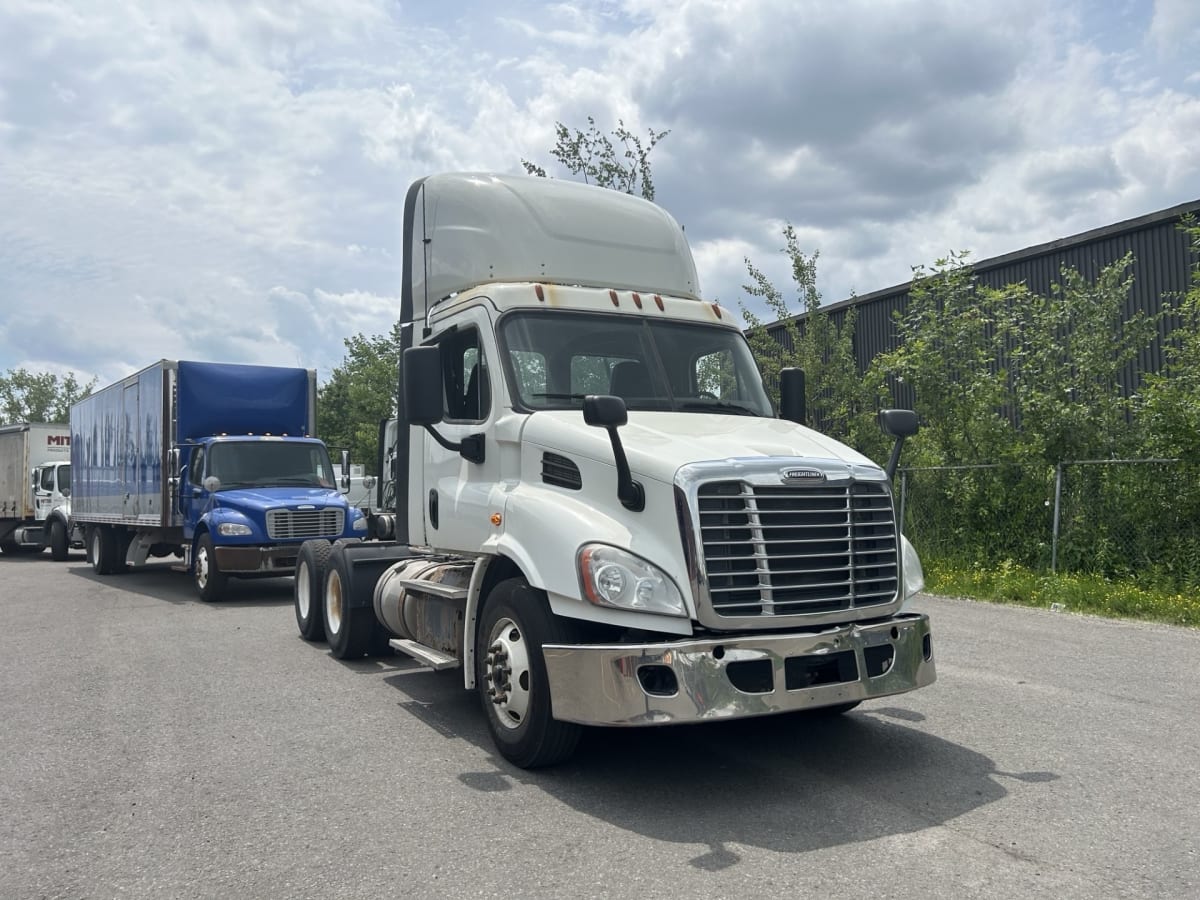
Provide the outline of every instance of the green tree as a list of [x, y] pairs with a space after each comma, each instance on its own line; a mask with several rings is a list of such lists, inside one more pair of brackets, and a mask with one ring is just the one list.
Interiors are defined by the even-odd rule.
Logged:
[[1160, 315], [1140, 311], [1126, 319], [1123, 309], [1133, 283], [1131, 253], [1105, 267], [1092, 283], [1074, 269], [1063, 268], [1060, 280], [1045, 297], [1025, 292], [1015, 310], [1020, 318], [1020, 341], [1011, 354], [1013, 402], [1031, 450], [1053, 464], [1064, 460], [1113, 457], [1139, 451], [1134, 430], [1130, 428], [1131, 399], [1123, 394], [1120, 384], [1121, 371], [1155, 340]]
[[[586, 131], [572, 130], [562, 123], [556, 121], [556, 143], [549, 153], [572, 175], [581, 176], [585, 183], [641, 196], [653, 202], [655, 193], [648, 156], [658, 142], [669, 134], [669, 130], [655, 131], [649, 128], [645, 142], [624, 126], [623, 120], [618, 119], [618, 127], [612, 131], [612, 138], [600, 132], [593, 117], [587, 116], [588, 127]], [[527, 173], [541, 177], [547, 177], [546, 169], [523, 158], [521, 163]]]
[[748, 295], [759, 298], [775, 318], [782, 340], [770, 334], [765, 323], [741, 300], [740, 309], [747, 326], [746, 337], [774, 401], [780, 400], [776, 374], [783, 367], [796, 367], [805, 371], [807, 421], [814, 427], [848, 443], [875, 459], [886, 452], [884, 437], [873, 420], [877, 410], [877, 392], [858, 370], [853, 347], [856, 311], [850, 308], [839, 324], [821, 307], [822, 297], [817, 287], [817, 251], [808, 256], [800, 247], [794, 228], [789, 222], [782, 231], [800, 306], [799, 316], [791, 311], [782, 292], [747, 257], [746, 263], [751, 282], [742, 288]]
[[1166, 364], [1162, 372], [1147, 377], [1137, 417], [1146, 435], [1146, 451], [1153, 455], [1182, 458], [1193, 464], [1200, 464], [1200, 227], [1192, 217], [1187, 217], [1181, 226], [1189, 236], [1192, 255], [1191, 285], [1174, 312], [1178, 322], [1164, 351]]
[[347, 352], [341, 365], [334, 368], [329, 379], [318, 391], [318, 432], [332, 450], [349, 449], [352, 461], [364, 465], [366, 473], [377, 475], [378, 422], [396, 414], [402, 328], [398, 322], [387, 335], [366, 336], [360, 333], [344, 340]]
[[0, 421], [7, 423], [23, 422], [64, 423], [68, 421], [70, 408], [73, 403], [90, 394], [96, 383], [95, 377], [85, 384], [81, 384], [73, 371], [62, 377], [52, 373], [34, 373], [22, 368], [9, 370], [0, 377]]
[[996, 290], [979, 285], [965, 253], [956, 253], [935, 262], [932, 272], [916, 267], [907, 308], [896, 316], [898, 347], [877, 356], [871, 366], [872, 381], [881, 385], [893, 380], [912, 389], [915, 408], [923, 420], [922, 432], [913, 440], [906, 458], [910, 464], [950, 465], [1000, 461], [1011, 458], [1018, 442], [1006, 408], [1011, 400], [1005, 363], [1007, 349], [1017, 338], [1013, 310], [1028, 293], [1022, 284]]

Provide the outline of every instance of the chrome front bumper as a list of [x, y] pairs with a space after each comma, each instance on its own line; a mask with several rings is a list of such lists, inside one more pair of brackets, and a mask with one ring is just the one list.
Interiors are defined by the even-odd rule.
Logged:
[[640, 726], [756, 716], [828, 706], [907, 692], [932, 683], [936, 677], [928, 616], [904, 613], [886, 621], [842, 626], [814, 633], [731, 635], [722, 638], [637, 645], [545, 645], [544, 652], [555, 719], [593, 725]]

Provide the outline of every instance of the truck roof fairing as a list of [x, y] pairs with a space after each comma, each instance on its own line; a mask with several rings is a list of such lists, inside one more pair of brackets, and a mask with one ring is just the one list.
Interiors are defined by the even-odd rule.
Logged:
[[401, 317], [403, 321], [422, 320], [430, 303], [475, 286], [498, 282], [539, 282], [624, 289], [700, 299], [695, 264], [681, 227], [663, 208], [643, 199], [616, 191], [557, 179], [482, 173], [446, 173], [420, 179], [411, 186], [405, 205], [404, 239], [407, 243]]

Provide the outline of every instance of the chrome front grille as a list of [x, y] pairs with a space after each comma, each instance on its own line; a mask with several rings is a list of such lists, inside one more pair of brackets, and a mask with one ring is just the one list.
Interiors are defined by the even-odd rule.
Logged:
[[308, 510], [278, 509], [269, 510], [266, 515], [268, 537], [273, 540], [300, 540], [312, 538], [327, 537], [335, 538], [341, 535], [344, 527], [344, 510], [337, 508], [327, 508]]
[[807, 486], [761, 486], [739, 481], [720, 481], [701, 485], [698, 492], [700, 535], [709, 598], [715, 615], [722, 617], [786, 616], [819, 613], [890, 603], [896, 598], [899, 582], [899, 541], [890, 493], [885, 483], [848, 481]]

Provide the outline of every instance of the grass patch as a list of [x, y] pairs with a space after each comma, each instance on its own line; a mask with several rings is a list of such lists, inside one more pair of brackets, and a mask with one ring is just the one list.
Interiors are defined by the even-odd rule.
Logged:
[[1142, 619], [1179, 625], [1200, 626], [1200, 588], [1188, 591], [1173, 587], [1163, 588], [1095, 575], [1038, 573], [1007, 561], [995, 566], [984, 567], [978, 564], [962, 564], [944, 560], [923, 561], [927, 590], [932, 593], [966, 597], [1048, 609], [1056, 603], [1067, 611], [1112, 617]]

